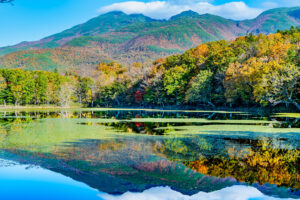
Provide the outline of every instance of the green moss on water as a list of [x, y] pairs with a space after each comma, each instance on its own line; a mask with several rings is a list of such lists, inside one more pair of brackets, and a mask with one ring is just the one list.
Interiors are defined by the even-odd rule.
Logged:
[[121, 134], [114, 131], [110, 130], [103, 126], [83, 126], [76, 123], [78, 121], [71, 119], [45, 119], [43, 120], [38, 120], [32, 123], [10, 124], [6, 126], [9, 127], [9, 131], [5, 130], [5, 127], [2, 128], [2, 142], [0, 138], [0, 148], [9, 149], [21, 149], [29, 151], [40, 152], [46, 152], [51, 150], [54, 145], [61, 145], [67, 142], [72, 142], [84, 139], [107, 139]]
[[300, 118], [300, 113], [279, 113], [272, 115], [275, 117], [289, 117], [296, 118]]
[[[256, 186], [263, 192], [270, 194], [270, 186], [266, 192], [261, 184], [268, 184], [269, 179], [279, 186], [273, 185], [272, 194], [279, 197], [292, 197], [292, 192], [284, 187], [299, 188], [297, 180], [298, 172], [297, 161], [300, 132], [299, 128], [272, 128], [281, 121], [273, 121], [266, 117], [260, 117], [245, 113], [232, 113], [224, 111], [175, 111], [163, 112], [159, 110], [119, 109], [96, 109], [82, 108], [64, 109], [60, 108], [44, 109], [29, 108], [24, 110], [13, 110], [0, 112], [0, 154], [1, 158], [12, 160], [30, 165], [37, 165], [65, 175], [75, 180], [83, 182], [94, 188], [110, 193], [123, 193], [129, 191], [143, 191], [149, 187], [167, 185], [185, 194], [191, 195], [200, 191], [214, 191], [236, 184], [250, 184], [258, 182]], [[155, 136], [144, 133], [134, 134], [131, 125], [151, 131], [155, 129], [166, 130], [164, 135]], [[196, 114], [201, 117], [191, 117]], [[277, 177], [272, 173], [276, 171]]]
[[[182, 111], [180, 115], [174, 111], [165, 112], [166, 117], [162, 117], [160, 110], [118, 109], [107, 109], [71, 108], [67, 109], [55, 108], [40, 109], [32, 108], [20, 108], [20, 110], [7, 110], [0, 113], [1, 124], [0, 139], [1, 147], [6, 149], [13, 148], [25, 149], [32, 151], [48, 151], [54, 145], [60, 145], [67, 142], [72, 142], [87, 139], [106, 139], [118, 137], [135, 137], [134, 133], [153, 134], [164, 134], [164, 137], [185, 135], [210, 134], [214, 135], [225, 134], [243, 136], [262, 134], [276, 135], [281, 134], [300, 134], [300, 128], [279, 128], [281, 123], [287, 123], [280, 121], [281, 117], [287, 115], [283, 113], [279, 115], [278, 121], [270, 120], [264, 117], [260, 119], [252, 118], [246, 115], [241, 115], [240, 117], [250, 119], [214, 119], [209, 117], [213, 113], [219, 113], [219, 117], [226, 116], [230, 117], [232, 113], [228, 114], [224, 111]], [[99, 116], [96, 118], [79, 118], [79, 115], [89, 116], [92, 112], [106, 112], [93, 117]], [[199, 112], [203, 112], [203, 117], [196, 118], [187, 116]], [[118, 119], [113, 116], [117, 116], [122, 112], [128, 113], [124, 119]], [[39, 114], [56, 113], [45, 118], [39, 120]], [[144, 112], [145, 118], [135, 118], [136, 113]], [[148, 113], [155, 117], [155, 113], [159, 114], [157, 118], [147, 117]], [[292, 117], [297, 117], [299, 113], [288, 113]], [[235, 117], [239, 117], [240, 114], [246, 114], [237, 112]], [[177, 114], [177, 118], [171, 117]], [[172, 116], [167, 117], [168, 113]], [[115, 114], [109, 115], [110, 112]]]
[[178, 128], [179, 130], [175, 132], [171, 132], [168, 134], [179, 134], [177, 135], [186, 134], [211, 134], [215, 135], [222, 134], [232, 134], [236, 135], [236, 134], [241, 136], [246, 135], [243, 133], [265, 133], [270, 134], [285, 133], [298, 134], [300, 133], [300, 129], [298, 128], [274, 128], [270, 126], [254, 125], [239, 125], [224, 124], [220, 125], [215, 125], [193, 126], [188, 126], [172, 127], [174, 128]]
[[139, 122], [161, 122], [166, 123], [170, 122], [179, 123], [209, 123], [207, 124], [211, 123], [230, 124], [270, 124], [277, 123], [279, 122], [273, 121], [254, 120], [213, 120], [211, 120], [203, 118], [188, 118], [184, 119], [178, 118], [145, 118], [143, 119], [139, 118], [137, 119], [133, 119], [130, 121]]

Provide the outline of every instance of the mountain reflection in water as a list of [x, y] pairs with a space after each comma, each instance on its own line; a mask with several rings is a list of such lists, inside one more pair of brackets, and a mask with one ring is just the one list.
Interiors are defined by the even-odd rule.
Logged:
[[[269, 195], [278, 198], [300, 198], [299, 172], [300, 136], [298, 117], [262, 116], [244, 113], [211, 113], [207, 112], [191, 113], [168, 113], [137, 111], [82, 111], [5, 113], [0, 124], [0, 158], [11, 161], [15, 165], [9, 166], [11, 174], [17, 173], [24, 174], [37, 170], [40, 175], [27, 176], [26, 180], [15, 178], [13, 180], [1, 175], [0, 181], [6, 190], [0, 191], [0, 195], [13, 190], [13, 185], [18, 183], [29, 185], [33, 182], [49, 184], [49, 188], [59, 182], [63, 189], [49, 195], [62, 194], [68, 195], [71, 190], [77, 190], [90, 199], [98, 198], [111, 199], [218, 199], [273, 199]], [[7, 164], [1, 164], [0, 169], [0, 175], [7, 173]], [[75, 188], [70, 188], [68, 183], [58, 181], [63, 179], [69, 180]], [[83, 197], [74, 192], [74, 199]], [[44, 180], [36, 180], [35, 177], [42, 177]], [[38, 166], [27, 170], [28, 166]], [[42, 184], [40, 192], [44, 190]], [[27, 192], [25, 196], [31, 194]]]

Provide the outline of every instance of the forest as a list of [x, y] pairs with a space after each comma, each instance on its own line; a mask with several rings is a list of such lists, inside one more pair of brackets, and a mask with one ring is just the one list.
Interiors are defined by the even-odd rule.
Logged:
[[156, 60], [151, 64], [135, 63], [129, 67], [115, 62], [100, 63], [85, 76], [75, 71], [69, 71], [61, 75], [57, 70], [53, 72], [39, 71], [31, 71], [20, 69], [0, 69], [0, 105], [37, 105], [50, 104], [62, 106], [68, 106], [73, 103], [78, 103], [85, 106], [96, 107], [167, 107], [174, 106], [180, 108], [186, 107], [197, 108], [208, 106], [212, 108], [219, 107], [269, 107], [282, 106], [300, 109], [300, 28], [291, 27], [291, 30], [279, 31], [275, 34], [265, 35], [261, 34], [241, 36], [231, 41], [221, 40], [202, 44], [183, 53]]

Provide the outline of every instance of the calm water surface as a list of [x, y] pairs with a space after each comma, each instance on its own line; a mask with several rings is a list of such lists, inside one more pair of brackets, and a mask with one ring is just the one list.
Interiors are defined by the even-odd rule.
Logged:
[[0, 111], [0, 199], [98, 199], [143, 200], [170, 199], [175, 200], [184, 199], [235, 200], [252, 199], [300, 199], [300, 113], [265, 114], [234, 112], [209, 111], [187, 112], [172, 112], [137, 110], [103, 110], [79, 109], [81, 110], [13, 111]]

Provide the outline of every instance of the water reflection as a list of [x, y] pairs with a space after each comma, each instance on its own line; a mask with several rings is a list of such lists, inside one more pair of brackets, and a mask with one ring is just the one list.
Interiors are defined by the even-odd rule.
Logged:
[[[274, 200], [278, 198], [272, 198], [263, 194], [253, 187], [243, 186], [233, 186], [209, 193], [199, 192], [193, 195], [185, 195], [172, 189], [169, 187], [154, 187], [139, 193], [135, 192], [127, 192], [121, 195], [115, 195], [95, 190], [82, 183], [57, 173], [35, 166], [24, 165], [6, 160], [0, 159], [0, 188], [1, 186], [0, 194], [2, 199], [11, 200], [27, 199], [36, 200], [42, 199], [47, 200], [55, 199], [76, 200], [86, 199], [93, 200], [130, 200], [134, 199], [145, 200], [159, 200], [163, 199], [178, 200], [182, 199], [193, 200], [199, 199], [216, 200], [230, 200], [253, 199], [262, 199], [266, 200], [270, 199]], [[18, 188], [18, 192], [14, 191]]]
[[0, 186], [1, 188], [0, 193], [1, 199], [10, 200], [17, 200], [24, 199], [37, 200], [44, 199], [42, 200], [65, 199], [80, 200], [84, 199], [95, 200], [99, 200], [104, 199], [99, 197], [102, 193], [96, 190], [92, 189], [83, 183], [77, 182], [63, 175], [38, 167], [39, 166], [24, 165], [6, 160], [0, 159]]
[[122, 195], [118, 196], [106, 194], [100, 194], [99, 196], [108, 200], [130, 200], [134, 199], [145, 200], [162, 200], [160, 199], [169, 200], [197, 200], [201, 199], [210, 200], [275, 200], [280, 198], [275, 198], [264, 195], [259, 191], [256, 188], [244, 186], [233, 186], [231, 187], [225, 188], [221, 190], [208, 193], [204, 192], [200, 192], [196, 194], [190, 196], [188, 195], [184, 195], [176, 191], [175, 191], [168, 187], [158, 187], [149, 189], [141, 193], [128, 192]]
[[255, 141], [247, 140], [242, 140], [229, 139], [236, 143], [248, 145], [250, 146], [247, 148], [239, 148], [237, 149], [235, 145], [229, 146], [227, 148], [228, 157], [216, 156], [211, 158], [203, 157], [193, 161], [184, 162], [185, 165], [203, 174], [221, 177], [233, 177], [242, 182], [246, 182], [249, 184], [257, 183], [262, 184], [268, 183], [298, 189], [300, 189], [299, 175], [300, 169], [300, 165], [299, 161], [300, 151], [296, 150], [279, 149], [275, 148], [267, 142], [260, 140]]
[[[122, 195], [122, 200], [134, 194], [125, 192], [137, 192], [142, 196], [144, 191], [153, 191], [149, 188], [164, 186], [162, 191], [168, 190], [171, 196], [176, 194], [180, 198], [208, 197], [220, 194], [225, 195], [227, 187], [235, 188], [249, 186], [255, 187], [249, 190], [259, 198], [265, 195], [274, 196], [282, 198], [300, 198], [299, 174], [300, 140], [297, 118], [293, 117], [287, 118], [236, 113], [189, 113], [160, 113], [140, 111], [73, 111], [59, 112], [43, 112], [8, 114], [1, 118], [0, 129], [0, 158], [15, 161], [22, 164], [39, 166], [86, 184], [91, 188], [95, 188], [108, 199], [114, 199], [116, 194]], [[237, 130], [226, 130], [234, 126]], [[292, 124], [290, 127], [281, 124]], [[236, 195], [241, 195], [237, 189]]]

